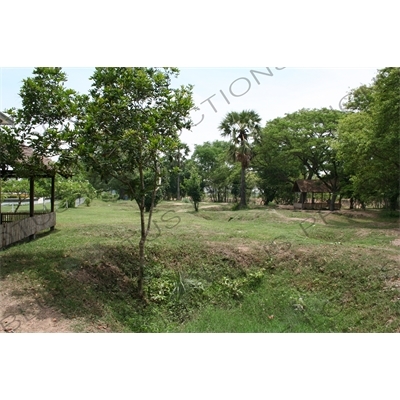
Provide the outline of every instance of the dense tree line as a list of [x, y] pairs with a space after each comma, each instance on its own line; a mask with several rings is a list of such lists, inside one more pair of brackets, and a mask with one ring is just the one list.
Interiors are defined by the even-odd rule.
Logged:
[[[182, 130], [191, 128], [190, 111], [193, 107], [192, 86], [171, 87], [171, 78], [180, 74], [177, 68], [96, 68], [91, 78], [92, 86], [88, 94], [80, 94], [66, 86], [68, 78], [61, 68], [34, 68], [33, 76], [24, 80], [20, 92], [23, 107], [6, 111], [15, 121], [14, 126], [0, 126], [0, 173], [10, 167], [34, 174], [41, 157], [57, 157], [53, 167], [65, 176], [75, 176], [76, 191], [117, 190], [121, 198], [136, 200], [141, 216], [140, 260], [139, 267], [138, 292], [140, 297], [144, 297], [143, 284], [144, 250], [151, 223], [153, 209], [161, 199], [179, 199], [189, 195], [198, 211], [200, 201], [206, 198], [215, 202], [235, 201], [240, 208], [245, 208], [252, 191], [257, 190], [265, 204], [272, 201], [290, 204], [293, 200], [292, 186], [297, 179], [314, 179], [324, 182], [332, 192], [332, 207], [337, 196], [351, 198], [365, 205], [378, 202], [391, 209], [399, 207], [400, 123], [400, 68], [386, 68], [379, 70], [372, 83], [351, 90], [344, 110], [322, 109], [303, 109], [269, 121], [261, 128], [261, 117], [253, 110], [227, 113], [215, 131], [228, 140], [218, 140], [197, 145], [190, 158], [188, 146], [180, 141], [179, 135]], [[22, 163], [21, 144], [35, 149], [32, 158]]]
[[[188, 196], [188, 181], [200, 182], [195, 197], [215, 202], [235, 202], [245, 207], [252, 191], [256, 191], [266, 205], [272, 201], [289, 205], [294, 201], [293, 184], [298, 179], [315, 179], [323, 181], [331, 190], [334, 198], [340, 196], [365, 205], [378, 203], [392, 209], [398, 207], [399, 190], [400, 68], [384, 68], [378, 72], [372, 83], [350, 90], [343, 110], [323, 109], [305, 109], [268, 121], [262, 129], [260, 115], [250, 110], [228, 113], [217, 128], [222, 139], [196, 145], [191, 156], [189, 147], [177, 140], [160, 155], [158, 165], [143, 172], [143, 180], [149, 189], [144, 191], [145, 211], [150, 209], [153, 195], [150, 182], [157, 182], [153, 205], [163, 199], [180, 199]], [[98, 137], [94, 133], [86, 137], [86, 142], [81, 144], [81, 160], [88, 168], [86, 177], [97, 191], [116, 191], [121, 199], [138, 199], [133, 188], [137, 186], [138, 172], [122, 173], [120, 153], [116, 149], [111, 132], [125, 128], [116, 117], [117, 113], [137, 124], [134, 109], [126, 110], [132, 96], [127, 90], [146, 91], [137, 75], [130, 80], [124, 74], [128, 69], [97, 69], [93, 78], [95, 83], [90, 95], [81, 95], [65, 87], [66, 76], [60, 68], [36, 68], [33, 77], [24, 81], [20, 94], [23, 106], [20, 110], [7, 110], [18, 123], [18, 135], [12, 134], [9, 127], [1, 127], [2, 143], [0, 154], [3, 165], [11, 159], [20, 157], [17, 138], [36, 148], [35, 155], [59, 155], [59, 169], [73, 169], [76, 165], [76, 154], [69, 151], [74, 143], [78, 121], [82, 131], [100, 128], [110, 136], [104, 144], [108, 147], [108, 156], [94, 163], [90, 154], [95, 154]], [[164, 178], [158, 183], [156, 175]], [[112, 173], [109, 166], [114, 165]]]
[[201, 176], [203, 195], [211, 201], [218, 202], [232, 200], [244, 207], [252, 190], [256, 190], [265, 204], [272, 201], [285, 204], [292, 204], [294, 200], [293, 185], [297, 179], [312, 179], [324, 182], [332, 193], [331, 209], [337, 196], [350, 199], [351, 206], [356, 200], [363, 206], [380, 204], [386, 208], [395, 209], [399, 207], [400, 121], [400, 68], [386, 68], [379, 71], [371, 84], [351, 90], [343, 110], [323, 109], [303, 109], [269, 121], [261, 130], [259, 126], [260, 117], [253, 112], [231, 113], [224, 118], [219, 128], [223, 136], [229, 137], [229, 141], [216, 141], [197, 145], [191, 159]]

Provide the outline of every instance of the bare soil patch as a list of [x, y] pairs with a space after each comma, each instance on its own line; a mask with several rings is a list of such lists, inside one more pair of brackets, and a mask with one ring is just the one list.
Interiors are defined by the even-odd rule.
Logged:
[[113, 331], [110, 327], [103, 323], [89, 323], [82, 318], [77, 318], [71, 319], [67, 318], [60, 312], [53, 308], [46, 305], [38, 291], [30, 285], [19, 282], [14, 282], [10, 279], [3, 279], [0, 285], [0, 333], [68, 333], [81, 332], [104, 333]]
[[400, 246], [400, 238], [398, 239], [396, 239], [391, 242], [392, 245], [396, 246]]
[[40, 297], [30, 292], [25, 288], [21, 289], [21, 285], [8, 280], [1, 281], [0, 298], [1, 307], [0, 314], [0, 333], [25, 333], [64, 332], [74, 332], [73, 325], [71, 321], [63, 317], [62, 314], [44, 304]]

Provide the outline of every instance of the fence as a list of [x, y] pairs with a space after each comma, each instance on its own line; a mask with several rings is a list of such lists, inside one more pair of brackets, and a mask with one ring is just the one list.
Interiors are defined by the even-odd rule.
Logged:
[[29, 218], [30, 214], [29, 212], [22, 212], [20, 213], [1, 213], [0, 216], [0, 224], [18, 221], [27, 218]]
[[[29, 237], [32, 237], [41, 231], [45, 229], [54, 227], [56, 223], [56, 213], [54, 212], [38, 214], [30, 218], [26, 213], [21, 213], [13, 214], [14, 216], [18, 215], [22, 215], [20, 219], [5, 222], [0, 225], [0, 248], [5, 247], [13, 243], [20, 241]], [[5, 215], [8, 217], [10, 213], [2, 214], [2, 217]]]

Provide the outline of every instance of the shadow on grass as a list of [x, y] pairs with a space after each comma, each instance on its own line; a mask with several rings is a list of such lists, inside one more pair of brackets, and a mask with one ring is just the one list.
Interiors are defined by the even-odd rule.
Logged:
[[[89, 322], [107, 319], [125, 325], [128, 317], [134, 320], [137, 314], [136, 324], [131, 320], [129, 324], [132, 331], [145, 331], [140, 322], [146, 313], [145, 308], [136, 295], [136, 289], [137, 261], [131, 252], [117, 252], [115, 248], [110, 246], [94, 246], [90, 249], [86, 249], [82, 256], [76, 254], [69, 256], [62, 250], [41, 250], [37, 248], [29, 250], [21, 246], [21, 250], [14, 248], [12, 252], [3, 251], [0, 255], [0, 281], [11, 276], [14, 282], [20, 282], [24, 290], [13, 290], [11, 295], [20, 299], [18, 309], [26, 305], [27, 297], [35, 299], [35, 307], [42, 310], [36, 316], [46, 318], [46, 310], [50, 307], [62, 313], [65, 317], [70, 319], [82, 317]], [[15, 305], [10, 308], [4, 310], [3, 315], [11, 315], [14, 311]]]
[[[238, 249], [235, 244], [221, 243], [195, 243], [182, 240], [180, 244], [153, 244], [147, 248], [147, 287], [151, 303], [146, 307], [136, 298], [137, 248], [133, 246], [109, 244], [78, 247], [72, 252], [63, 241], [50, 247], [26, 245], [1, 252], [0, 280], [10, 276], [10, 281], [16, 282], [18, 290], [12, 293], [23, 305], [28, 294], [46, 307], [51, 307], [62, 312], [66, 318], [83, 318], [89, 322], [107, 322], [112, 331], [150, 332], [181, 331], [197, 331], [295, 332], [334, 331], [382, 331], [396, 329], [385, 325], [392, 319], [392, 326], [398, 323], [400, 304], [395, 298], [398, 294], [387, 284], [398, 279], [395, 260], [384, 262], [380, 253], [358, 254], [359, 250], [332, 246], [310, 247], [304, 252], [294, 247], [269, 256], [264, 249]], [[183, 285], [197, 287], [184, 295], [181, 302], [169, 300], [178, 276]], [[261, 268], [260, 286], [250, 290], [250, 284]], [[210, 310], [201, 317], [201, 310], [205, 308]], [[190, 324], [190, 319], [199, 320]], [[17, 311], [11, 307], [8, 312]]]

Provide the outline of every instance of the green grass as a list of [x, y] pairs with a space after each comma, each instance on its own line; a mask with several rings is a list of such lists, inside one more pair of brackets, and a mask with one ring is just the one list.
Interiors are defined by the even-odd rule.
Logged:
[[399, 267], [400, 247], [393, 244], [399, 233], [398, 215], [383, 214], [376, 211], [345, 213], [298, 212], [274, 208], [256, 207], [248, 210], [232, 211], [232, 205], [201, 203], [200, 212], [195, 213], [191, 204], [176, 202], [163, 202], [157, 207], [147, 247], [146, 290], [149, 305], [144, 305], [135, 296], [139, 234], [139, 213], [135, 203], [122, 201], [115, 203], [94, 201], [90, 207], [83, 206], [58, 213], [55, 232], [39, 234], [35, 241], [22, 243], [1, 251], [0, 279], [15, 286], [13, 296], [36, 296], [42, 303], [59, 311], [74, 324], [77, 331], [95, 331], [98, 325], [107, 326], [109, 331], [120, 332], [395, 332], [400, 330], [400, 314]]

